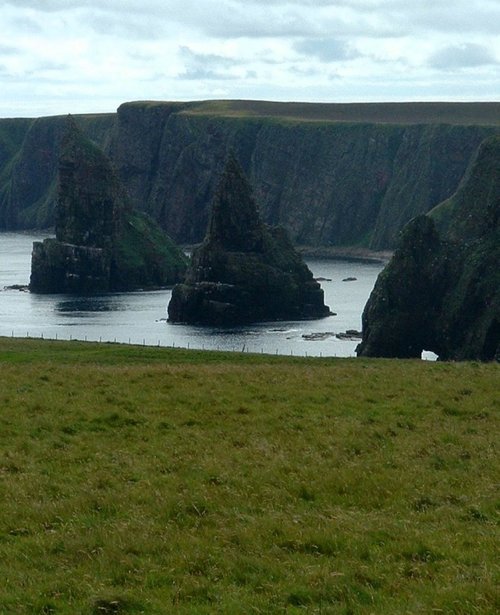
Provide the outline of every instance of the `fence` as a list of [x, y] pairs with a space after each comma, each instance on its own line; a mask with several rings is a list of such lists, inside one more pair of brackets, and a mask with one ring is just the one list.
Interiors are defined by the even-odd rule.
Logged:
[[118, 344], [124, 344], [133, 346], [137, 346], [192, 350], [212, 351], [223, 352], [234, 352], [283, 356], [310, 357], [323, 358], [330, 357], [356, 357], [355, 353], [345, 354], [330, 354], [320, 351], [316, 353], [305, 350], [302, 352], [292, 349], [276, 348], [272, 350], [268, 348], [260, 347], [252, 347], [245, 343], [240, 347], [234, 346], [230, 347], [218, 345], [198, 344], [192, 344], [189, 342], [184, 345], [173, 342], [163, 341], [158, 338], [154, 341], [149, 340], [144, 337], [138, 340], [134, 340], [130, 337], [126, 340], [115, 338], [92, 338], [86, 335], [82, 337], [69, 335], [69, 336], [60, 335], [56, 333], [54, 336], [46, 335], [44, 333], [34, 334], [27, 330], [25, 334], [19, 334], [13, 330], [11, 332], [11, 338], [20, 338], [35, 339], [57, 341], [76, 341], [93, 343]]

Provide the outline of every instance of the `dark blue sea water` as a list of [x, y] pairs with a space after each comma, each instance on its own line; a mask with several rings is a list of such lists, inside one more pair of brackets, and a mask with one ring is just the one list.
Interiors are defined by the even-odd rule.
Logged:
[[[314, 275], [332, 280], [321, 282], [326, 302], [337, 315], [318, 320], [263, 323], [256, 325], [227, 329], [168, 324], [166, 310], [171, 294], [171, 290], [111, 294], [98, 296], [37, 295], [16, 290], [2, 290], [6, 286], [29, 283], [32, 242], [48, 235], [0, 233], [0, 336], [71, 339], [182, 347], [315, 356], [354, 356], [357, 342], [335, 338], [335, 334], [351, 329], [361, 330], [361, 313], [383, 264], [330, 260], [306, 260]], [[326, 334], [317, 340], [306, 339], [312, 334]], [[357, 278], [344, 283], [345, 278]]]

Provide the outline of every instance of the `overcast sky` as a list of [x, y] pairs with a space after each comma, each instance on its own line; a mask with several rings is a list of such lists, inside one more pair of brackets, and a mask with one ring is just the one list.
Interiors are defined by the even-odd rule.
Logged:
[[226, 98], [331, 102], [438, 100], [463, 101], [500, 101], [500, 0], [15, 0], [0, 0], [0, 117], [114, 111], [120, 103], [131, 100], [194, 100]]

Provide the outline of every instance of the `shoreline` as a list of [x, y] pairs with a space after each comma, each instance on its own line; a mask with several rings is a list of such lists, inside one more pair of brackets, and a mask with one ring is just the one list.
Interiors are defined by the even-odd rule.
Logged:
[[[295, 245], [295, 249], [305, 258], [328, 259], [367, 263], [380, 263], [387, 264], [392, 257], [394, 251], [388, 250], [377, 251], [362, 247], [320, 246]], [[52, 227], [47, 229], [32, 229], [10, 230], [1, 231], [1, 233], [10, 234], [14, 234], [31, 235], [45, 237], [53, 236], [55, 231]], [[201, 244], [179, 244], [179, 246], [186, 254], [190, 255], [194, 249]]]
[[296, 246], [296, 248], [302, 256], [307, 258], [332, 259], [370, 263], [387, 263], [392, 258], [393, 252], [389, 250], [379, 251], [371, 250], [367, 248], [355, 247], [323, 246]]
[[[394, 251], [388, 250], [377, 251], [366, 248], [358, 247], [320, 246], [294, 245], [295, 249], [305, 258], [327, 259], [366, 263], [380, 263], [387, 264], [392, 257]], [[182, 244], [181, 247], [186, 254], [190, 255], [194, 249], [201, 244]]]

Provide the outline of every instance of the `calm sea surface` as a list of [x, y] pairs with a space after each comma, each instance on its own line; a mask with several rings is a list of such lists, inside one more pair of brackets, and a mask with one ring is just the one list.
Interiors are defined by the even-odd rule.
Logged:
[[[228, 329], [171, 324], [166, 322], [170, 290], [147, 292], [119, 293], [95, 296], [37, 295], [16, 290], [3, 290], [5, 286], [29, 283], [32, 241], [44, 239], [47, 235], [0, 233], [0, 336], [57, 338], [196, 348], [317, 356], [354, 356], [357, 342], [337, 339], [334, 334], [344, 332], [349, 329], [361, 330], [361, 313], [377, 277], [384, 265], [333, 260], [306, 260], [315, 277], [327, 278], [332, 281], [320, 281], [325, 293], [325, 301], [336, 315], [313, 321], [294, 321], [265, 323]], [[311, 334], [326, 334], [315, 340], [307, 339]], [[342, 281], [347, 278], [357, 278], [351, 281]]]

